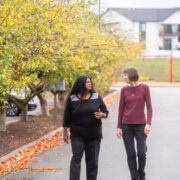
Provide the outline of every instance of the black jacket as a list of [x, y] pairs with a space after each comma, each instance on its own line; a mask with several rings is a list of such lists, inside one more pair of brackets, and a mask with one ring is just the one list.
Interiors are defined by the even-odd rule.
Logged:
[[85, 100], [80, 99], [77, 95], [72, 95], [68, 98], [66, 106], [64, 113], [63, 123], [63, 127], [70, 127], [71, 131], [71, 137], [80, 136], [87, 139], [91, 139], [102, 138], [102, 124], [101, 119], [97, 119], [94, 115], [94, 112], [97, 112], [99, 109], [104, 113], [106, 118], [108, 115], [108, 111], [102, 99], [98, 93], [92, 93], [92, 94], [89, 99]]

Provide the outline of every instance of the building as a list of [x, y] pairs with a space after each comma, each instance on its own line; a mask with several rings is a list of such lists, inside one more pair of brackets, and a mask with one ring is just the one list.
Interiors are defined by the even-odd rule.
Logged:
[[102, 18], [102, 27], [108, 27], [112, 31], [116, 32], [121, 31], [125, 32], [127, 36], [132, 38], [136, 42], [143, 42], [146, 50], [146, 54], [162, 55], [169, 54], [171, 50], [174, 57], [180, 57], [180, 8], [160, 9], [138, 8], [109, 8], [105, 13]]

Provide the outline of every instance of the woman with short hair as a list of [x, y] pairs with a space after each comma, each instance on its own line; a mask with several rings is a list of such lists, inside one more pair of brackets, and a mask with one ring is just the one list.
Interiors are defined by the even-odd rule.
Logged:
[[[127, 160], [132, 180], [145, 180], [146, 153], [147, 149], [146, 142], [147, 135], [150, 131], [150, 127], [152, 119], [152, 109], [150, 91], [148, 85], [138, 82], [139, 76], [137, 70], [133, 67], [129, 67], [123, 71], [124, 73], [124, 78], [125, 82], [129, 84], [129, 85], [122, 88], [121, 90], [119, 106], [119, 111], [117, 129], [117, 136], [120, 140], [122, 136], [127, 154]], [[145, 103], [147, 108], [147, 118], [145, 118], [144, 107], [145, 109]], [[134, 139], [137, 143], [137, 156], [136, 158], [136, 153]], [[136, 161], [138, 156], [138, 162]]]
[[83, 75], [78, 77], [72, 89], [70, 94], [67, 98], [66, 106], [64, 112], [64, 120], [63, 124], [64, 130], [64, 140], [67, 144], [70, 137], [68, 137], [67, 128], [70, 128], [70, 134], [72, 149], [72, 154], [73, 154], [70, 167], [70, 180], [80, 180], [81, 159], [85, 151], [86, 170], [87, 180], [96, 180], [98, 171], [98, 159], [101, 139], [102, 137], [102, 124], [101, 119], [108, 117], [108, 112], [106, 107], [102, 99], [99, 94], [95, 92], [91, 78], [87, 75]]

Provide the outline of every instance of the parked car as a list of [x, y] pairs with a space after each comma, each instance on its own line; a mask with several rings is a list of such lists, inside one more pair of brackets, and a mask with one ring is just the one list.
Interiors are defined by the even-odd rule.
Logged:
[[[8, 100], [6, 111], [6, 116], [10, 116], [11, 117], [16, 116], [20, 116], [18, 115], [22, 112], [21, 111], [12, 101]], [[37, 108], [37, 104], [35, 103], [33, 99], [28, 103], [28, 111], [31, 111], [36, 109]]]
[[[22, 112], [21, 111], [12, 101], [8, 100], [6, 111], [6, 116], [10, 116], [11, 117], [16, 116], [20, 116], [18, 115]], [[35, 100], [33, 98], [28, 104], [28, 111], [31, 111], [36, 109], [37, 108], [37, 104], [33, 101]]]
[[[11, 116], [9, 117], [18, 116], [21, 112], [21, 110], [10, 100], [9, 99], [7, 104], [6, 111], [6, 116]], [[34, 98], [30, 100], [28, 104], [28, 111], [31, 111], [36, 109], [37, 107], [37, 102], [36, 100], [35, 102], [36, 98]], [[20, 94], [18, 94], [14, 91], [12, 89], [10, 94], [19, 98], [23, 99], [25, 96], [25, 94], [23, 90], [22, 89], [22, 93]]]

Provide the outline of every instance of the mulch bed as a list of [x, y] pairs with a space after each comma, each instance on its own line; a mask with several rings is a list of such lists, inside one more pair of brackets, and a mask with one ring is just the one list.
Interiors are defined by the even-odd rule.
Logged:
[[41, 115], [35, 116], [28, 116], [28, 121], [26, 122], [18, 122], [7, 125], [7, 130], [4, 132], [0, 132], [0, 157], [1, 157], [23, 146], [36, 140], [41, 137], [58, 128], [62, 126], [62, 118], [63, 110], [62, 109], [58, 110], [58, 119], [56, 123], [54, 120], [54, 116], [52, 110], [49, 117], [45, 117]]
[[[19, 148], [36, 140], [41, 137], [58, 128], [62, 126], [62, 123], [63, 109], [59, 109], [58, 112], [57, 118], [57, 122], [54, 121], [53, 110], [50, 112], [50, 116], [49, 117], [45, 117], [41, 115], [35, 116], [28, 116], [28, 121], [26, 122], [18, 122], [7, 125], [7, 130], [4, 132], [0, 132], [0, 157], [4, 156], [9, 153]], [[109, 91], [111, 92], [106, 92], [100, 96], [104, 97], [109, 94], [113, 92], [114, 91]]]

